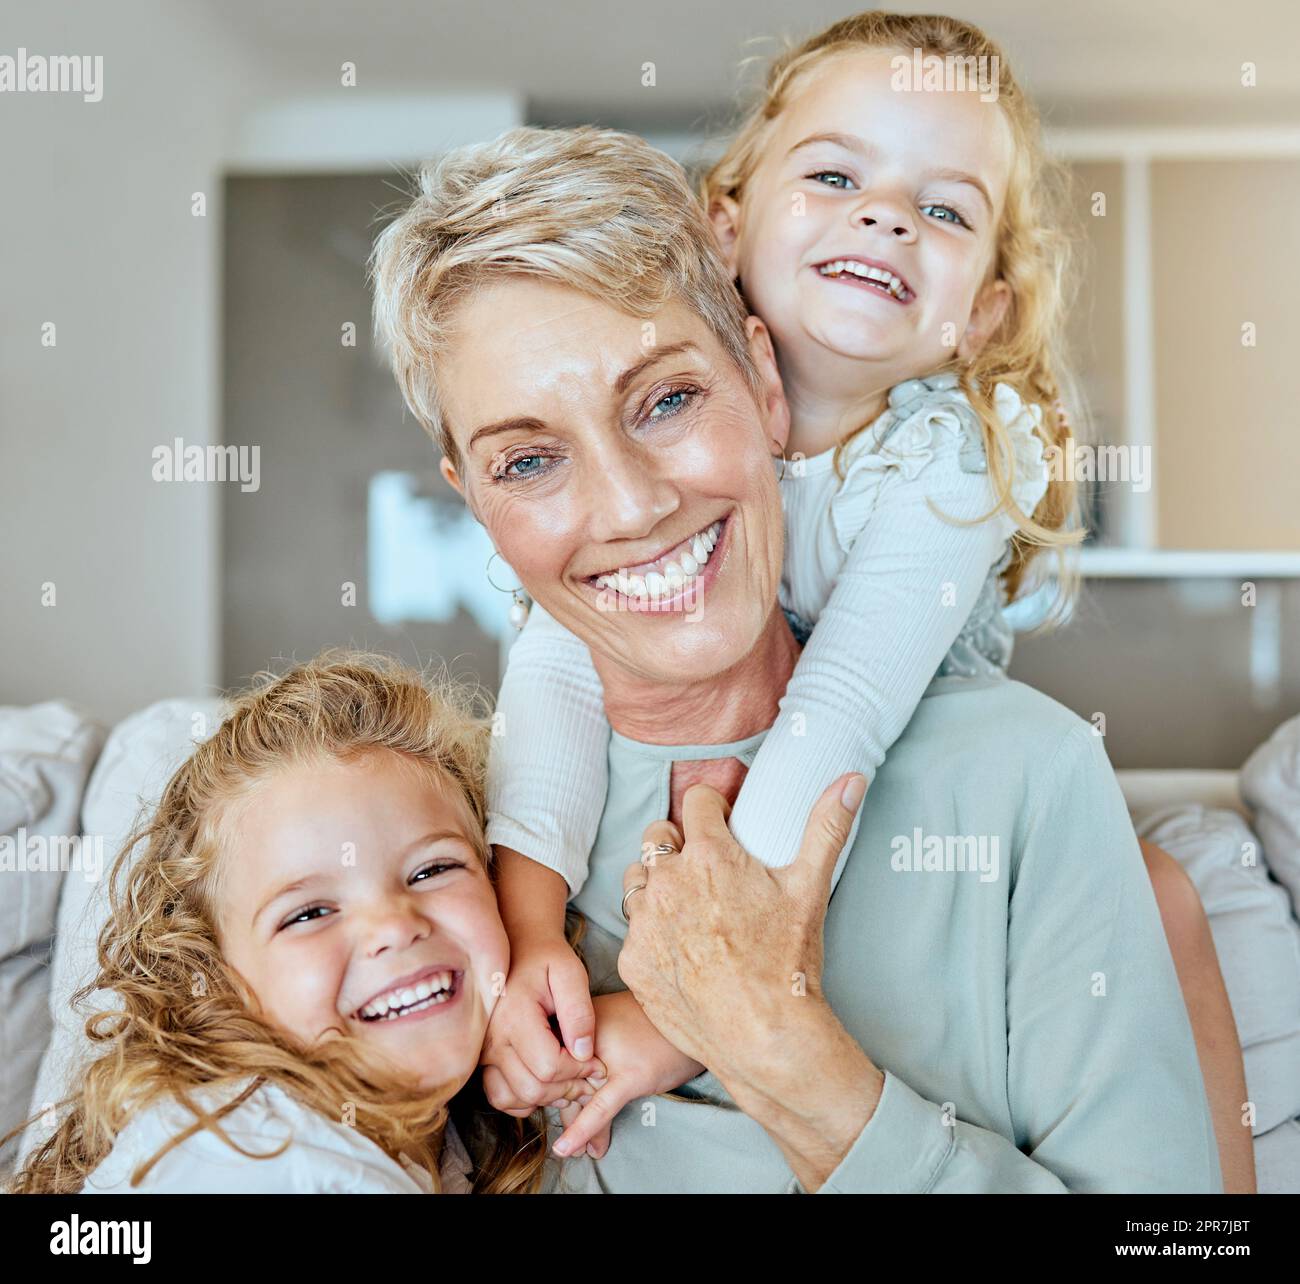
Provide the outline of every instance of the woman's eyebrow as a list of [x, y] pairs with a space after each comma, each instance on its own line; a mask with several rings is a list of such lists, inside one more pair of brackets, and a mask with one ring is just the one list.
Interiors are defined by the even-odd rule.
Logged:
[[531, 431], [544, 430], [545, 426], [542, 422], [534, 417], [525, 416], [511, 418], [482, 426], [475, 430], [469, 440], [468, 449], [472, 450], [477, 441], [481, 438], [517, 429]]
[[[689, 339], [653, 349], [645, 356], [622, 371], [614, 382], [613, 389], [615, 395], [622, 395], [635, 379], [647, 369], [662, 360], [689, 350], [699, 351], [698, 345]], [[481, 438], [514, 430], [536, 431], [545, 429], [545, 423], [533, 416], [522, 416], [509, 418], [479, 427], [471, 434], [467, 448], [472, 449]]]
[[678, 355], [688, 350], [699, 350], [693, 341], [686, 340], [653, 349], [642, 359], [625, 369], [615, 381], [614, 390], [617, 395], [622, 395], [641, 373], [658, 362], [671, 356]]

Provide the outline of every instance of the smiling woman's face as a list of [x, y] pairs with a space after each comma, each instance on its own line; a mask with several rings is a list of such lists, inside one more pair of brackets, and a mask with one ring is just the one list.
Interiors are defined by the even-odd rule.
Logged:
[[508, 968], [509, 949], [489, 877], [474, 849], [474, 820], [460, 791], [441, 773], [386, 751], [372, 751], [345, 762], [323, 761], [291, 766], [256, 786], [231, 815], [231, 850], [222, 855], [218, 936], [223, 955], [254, 992], [266, 1018], [307, 1046], [334, 1030], [355, 1036], [419, 1088], [462, 1087], [478, 1064], [487, 1021]]
[[788, 415], [766, 333], [756, 318], [750, 318], [751, 348], [762, 384], [760, 401], [699, 316], [675, 301], [646, 321], [570, 288], [533, 278], [512, 276], [480, 289], [458, 312], [452, 349], [438, 365], [444, 414], [462, 459], [457, 471], [444, 459], [444, 475], [456, 485], [533, 598], [592, 649], [638, 679], [672, 683], [697, 681], [721, 673], [750, 651], [775, 606], [782, 561], [782, 515], [772, 456], [780, 454], [788, 432]]

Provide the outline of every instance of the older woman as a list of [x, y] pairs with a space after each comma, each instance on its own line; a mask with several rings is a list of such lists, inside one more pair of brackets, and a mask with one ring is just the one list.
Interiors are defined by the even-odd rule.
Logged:
[[[938, 678], [877, 776], [830, 906], [831, 867], [857, 801], [843, 781], [818, 805], [801, 860], [787, 870], [765, 870], [730, 840], [724, 811], [773, 718], [800, 649], [776, 600], [782, 565], [782, 511], [771, 457], [780, 453], [788, 413], [763, 323], [743, 315], [680, 170], [644, 142], [611, 132], [522, 130], [446, 160], [380, 247], [377, 312], [409, 404], [443, 449], [446, 473], [536, 602], [591, 650], [611, 728], [608, 796], [586, 883], [574, 901], [590, 922], [587, 954], [594, 990], [618, 989], [620, 973], [659, 1030], [707, 1069], [676, 1099], [620, 1114], [608, 1155], [569, 1163], [556, 1185], [616, 1191], [1221, 1190], [1220, 1169], [1193, 1036], [1137, 842], [1100, 742], [1089, 726], [1043, 696], [1008, 680]], [[611, 567], [637, 564], [710, 527], [720, 532], [702, 577], [704, 610], [611, 611], [596, 578]], [[972, 841], [1000, 864], [993, 877], [944, 863], [943, 851]], [[643, 836], [677, 852], [626, 874]]]

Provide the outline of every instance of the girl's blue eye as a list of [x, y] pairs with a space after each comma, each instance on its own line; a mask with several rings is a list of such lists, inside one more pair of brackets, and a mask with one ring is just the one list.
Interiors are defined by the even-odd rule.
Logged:
[[[815, 180], [821, 182], [826, 186], [839, 187], [843, 184], [842, 190], [847, 190], [853, 181], [839, 171], [819, 171], [809, 176]], [[827, 179], [839, 179], [839, 183], [823, 181]]]
[[939, 221], [945, 221], [954, 222], [959, 225], [969, 227], [965, 219], [954, 209], [945, 205], [933, 203], [921, 206], [922, 212], [935, 211], [952, 217], [939, 218]]
[[426, 881], [425, 876], [432, 877], [449, 869], [462, 868], [459, 863], [450, 861], [437, 861], [425, 866], [412, 875], [410, 882], [421, 881]]
[[[325, 905], [315, 905], [296, 910], [279, 925], [278, 931], [296, 924], [313, 921], [320, 916], [337, 912]], [[460, 862], [444, 860], [431, 862], [422, 867], [411, 876], [410, 883], [425, 881], [449, 870], [463, 868]]]

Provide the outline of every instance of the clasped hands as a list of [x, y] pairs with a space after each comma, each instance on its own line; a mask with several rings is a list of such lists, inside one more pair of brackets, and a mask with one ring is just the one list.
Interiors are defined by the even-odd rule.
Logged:
[[512, 967], [490, 1023], [482, 1058], [484, 1091], [493, 1106], [523, 1117], [542, 1106], [559, 1106], [564, 1131], [553, 1148], [558, 1156], [606, 1154], [613, 1117], [631, 1101], [675, 1089], [708, 1068], [742, 1108], [763, 1122], [765, 1099], [782, 1088], [769, 1076], [805, 1072], [809, 1035], [838, 1024], [821, 994], [822, 930], [833, 870], [866, 787], [861, 775], [837, 779], [812, 809], [796, 862], [769, 870], [738, 845], [726, 824], [731, 808], [717, 790], [698, 784], [684, 794], [681, 831], [669, 821], [653, 822], [643, 834], [642, 856], [625, 871], [625, 903], [629, 926], [617, 967], [629, 990], [590, 997], [585, 969], [560, 932], [540, 932], [512, 941]]

